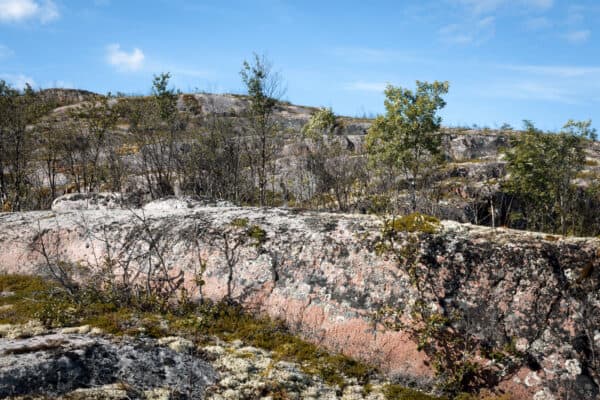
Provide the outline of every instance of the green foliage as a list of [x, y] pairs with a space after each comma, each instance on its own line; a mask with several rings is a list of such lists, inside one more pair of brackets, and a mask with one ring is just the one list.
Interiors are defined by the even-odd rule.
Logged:
[[31, 195], [32, 187], [29, 176], [34, 166], [35, 137], [33, 131], [27, 127], [37, 122], [51, 109], [52, 103], [45, 102], [39, 92], [33, 90], [28, 84], [23, 91], [14, 89], [4, 81], [0, 79], [0, 210], [7, 211], [20, 211], [24, 209], [39, 207], [39, 205], [34, 203]]
[[270, 113], [277, 103], [276, 94], [273, 90], [274, 89], [272, 80], [273, 76], [270, 63], [266, 58], [255, 53], [253, 62], [244, 61], [242, 69], [240, 73], [242, 80], [246, 87], [251, 101], [251, 105], [255, 114], [260, 117], [267, 117]]
[[411, 200], [412, 211], [416, 211], [416, 192], [426, 174], [426, 165], [435, 165], [443, 160], [441, 144], [442, 136], [439, 130], [441, 123], [441, 118], [436, 113], [446, 105], [442, 96], [448, 92], [449, 82], [437, 82], [430, 83], [417, 81], [417, 87], [415, 91], [389, 85], [385, 91], [386, 98], [385, 102], [386, 114], [376, 118], [369, 130], [366, 139], [366, 148], [372, 165], [379, 165], [402, 173], [405, 179], [410, 182]]
[[311, 116], [310, 120], [302, 127], [302, 134], [307, 138], [321, 142], [323, 141], [323, 135], [330, 135], [334, 133], [334, 131], [340, 124], [337, 117], [333, 112], [331, 108], [321, 108]]
[[385, 194], [373, 194], [366, 197], [365, 202], [367, 205], [367, 213], [371, 214], [375, 214], [379, 215], [389, 213], [392, 209], [392, 201], [389, 195]]
[[252, 63], [244, 61], [240, 74], [247, 89], [250, 106], [246, 114], [246, 127], [251, 135], [244, 141], [246, 157], [252, 173], [258, 183], [259, 199], [260, 206], [268, 205], [267, 192], [267, 186], [270, 176], [274, 175], [274, 159], [277, 151], [281, 146], [281, 127], [274, 117], [274, 111], [283, 92], [281, 85], [281, 79], [278, 74], [272, 71], [269, 61], [264, 57], [254, 54], [254, 59]]
[[[344, 125], [344, 121], [334, 114], [330, 108], [321, 108], [312, 115], [310, 119], [302, 128], [302, 139], [308, 139], [308, 146], [301, 151], [299, 155], [304, 161], [302, 168], [309, 172], [309, 183], [313, 178], [315, 194], [311, 196], [317, 206], [323, 204], [327, 209], [329, 204], [336, 203], [339, 211], [348, 211], [350, 199], [361, 193], [366, 181], [365, 163], [364, 158], [355, 153], [355, 145], [347, 138], [336, 134]], [[310, 182], [306, 192], [313, 192]]]
[[152, 88], [152, 94], [159, 107], [160, 113], [160, 117], [165, 121], [171, 120], [177, 113], [177, 95], [174, 89], [169, 89], [169, 81], [171, 77], [170, 73], [163, 73], [154, 76]]
[[564, 132], [570, 135], [588, 139], [593, 141], [597, 140], [597, 133], [596, 129], [591, 127], [592, 120], [581, 121], [577, 121], [569, 119], [563, 127], [563, 132]]
[[511, 147], [505, 151], [509, 176], [504, 186], [506, 191], [524, 202], [524, 217], [528, 229], [558, 231], [563, 234], [567, 233], [570, 221], [576, 212], [573, 207], [576, 190], [572, 183], [585, 164], [585, 151], [586, 137], [590, 137], [589, 121], [581, 123], [569, 121], [562, 132], [555, 134], [546, 134], [539, 130], [529, 121], [525, 121], [525, 133], [511, 137]]

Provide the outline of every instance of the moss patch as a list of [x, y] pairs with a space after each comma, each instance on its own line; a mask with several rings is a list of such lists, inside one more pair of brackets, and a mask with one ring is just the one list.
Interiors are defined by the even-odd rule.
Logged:
[[446, 398], [436, 397], [427, 394], [395, 384], [389, 384], [384, 387], [383, 392], [386, 400], [447, 400]]
[[432, 216], [416, 212], [405, 216], [395, 217], [385, 222], [384, 230], [391, 234], [401, 232], [411, 232], [409, 233], [421, 232], [431, 234], [438, 232], [440, 228], [440, 220]]
[[36, 318], [49, 327], [73, 326], [85, 324], [100, 328], [107, 333], [118, 335], [141, 335], [153, 337], [161, 337], [167, 335], [177, 335], [191, 338], [200, 343], [210, 343], [215, 337], [226, 341], [240, 340], [249, 345], [272, 351], [274, 359], [299, 363], [305, 372], [320, 376], [326, 383], [343, 387], [347, 378], [356, 378], [358, 382], [365, 384], [378, 371], [372, 367], [341, 354], [332, 354], [291, 334], [281, 321], [254, 316], [244, 311], [240, 305], [224, 303], [191, 305], [164, 313], [143, 311], [133, 306], [119, 306], [109, 301], [100, 294], [83, 292], [74, 299], [46, 280], [37, 277], [6, 275], [0, 277], [0, 291], [13, 293], [9, 296], [0, 298], [1, 304], [11, 304], [10, 308], [0, 310], [0, 323], [20, 324]]

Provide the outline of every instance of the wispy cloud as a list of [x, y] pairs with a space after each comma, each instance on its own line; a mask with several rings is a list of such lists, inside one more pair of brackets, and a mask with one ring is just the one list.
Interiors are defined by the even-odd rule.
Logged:
[[545, 17], [534, 17], [527, 19], [525, 22], [525, 27], [530, 30], [535, 31], [537, 31], [549, 28], [553, 26], [553, 23], [549, 18]]
[[562, 87], [546, 82], [537, 82], [529, 80], [525, 81], [503, 82], [498, 84], [490, 85], [484, 94], [489, 97], [498, 97], [519, 100], [543, 101], [567, 104], [579, 104], [580, 100], [578, 95], [568, 88]]
[[0, 79], [4, 80], [10, 84], [14, 87], [18, 89], [24, 89], [28, 83], [31, 87], [35, 87], [36, 83], [33, 78], [30, 77], [23, 74], [0, 73]]
[[454, 1], [466, 8], [470, 12], [476, 15], [487, 14], [495, 12], [503, 7], [522, 8], [533, 10], [546, 10], [551, 8], [554, 4], [553, 0], [456, 0]]
[[568, 32], [562, 36], [567, 40], [567, 41], [574, 44], [578, 44], [586, 42], [591, 36], [591, 31], [588, 29], [584, 29], [580, 30], [577, 30]]
[[600, 76], [600, 67], [568, 66], [558, 66], [536, 65], [501, 65], [500, 67], [505, 69], [537, 75], [543, 75], [564, 78], [573, 78], [584, 77], [592, 75], [596, 75]]
[[335, 48], [327, 50], [327, 54], [332, 54], [337, 57], [351, 61], [368, 62], [377, 62], [404, 61], [416, 62], [423, 60], [416, 56], [397, 50], [376, 48], [362, 47], [335, 47]]
[[188, 68], [184, 67], [172, 66], [171, 67], [167, 66], [166, 68], [160, 68], [160, 70], [168, 71], [174, 75], [180, 75], [190, 77], [201, 78], [205, 78], [214, 76], [214, 72], [209, 70], [199, 69]]
[[10, 57], [14, 55], [14, 52], [8, 47], [4, 45], [0, 44], [0, 59], [2, 59]]
[[388, 84], [384, 82], [373, 82], [358, 81], [352, 82], [344, 85], [344, 89], [352, 91], [375, 92], [383, 93]]
[[130, 52], [122, 50], [120, 44], [112, 44], [107, 46], [106, 51], [107, 62], [111, 65], [122, 71], [138, 71], [143, 67], [145, 56], [143, 52], [139, 48], [135, 48]]
[[480, 44], [494, 37], [495, 33], [495, 19], [493, 16], [489, 16], [479, 19], [474, 23], [452, 24], [442, 27], [439, 32], [441, 40], [446, 43], [459, 45]]
[[596, 102], [597, 94], [600, 85], [595, 82], [600, 81], [600, 65], [583, 65], [500, 64], [493, 66], [498, 70], [490, 72], [497, 77], [505, 77], [486, 86], [485, 96], [509, 99], [539, 101], [575, 105], [588, 105], [592, 102]]
[[59, 18], [60, 14], [56, 5], [52, 0], [44, 0], [40, 1], [32, 0], [0, 0], [0, 23], [17, 23], [32, 20], [37, 20], [43, 23], [46, 23]]
[[66, 81], [59, 80], [55, 81], [47, 82], [42, 86], [45, 88], [54, 88], [71, 89], [75, 88], [75, 86], [72, 82]]

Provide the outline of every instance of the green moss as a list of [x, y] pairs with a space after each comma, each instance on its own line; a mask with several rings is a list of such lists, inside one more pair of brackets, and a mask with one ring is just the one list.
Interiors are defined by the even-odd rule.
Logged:
[[234, 218], [230, 223], [231, 226], [239, 228], [245, 228], [248, 226], [249, 222], [247, 218]]
[[412, 389], [406, 388], [402, 386], [394, 384], [389, 384], [384, 387], [383, 392], [386, 400], [445, 400], [445, 398], [435, 397]]
[[31, 295], [48, 289], [49, 285], [48, 281], [40, 277], [35, 277], [23, 275], [0, 275], [0, 292], [14, 292], [15, 295], [0, 299], [1, 300], [15, 298], [21, 298], [24, 296]]
[[[0, 298], [0, 306], [7, 306], [0, 311], [0, 323], [8, 323], [13, 324], [24, 323], [32, 319], [43, 317], [44, 310], [52, 310], [61, 307], [67, 308], [67, 304], [59, 305], [56, 297], [51, 295], [55, 286], [47, 280], [40, 277], [34, 277], [22, 275], [0, 275], [0, 292], [12, 292], [12, 294]], [[65, 318], [69, 313], [65, 312]]]
[[249, 225], [249, 220], [246, 218], [234, 218], [230, 223], [230, 225], [236, 228], [245, 229], [245, 235], [249, 238], [254, 240], [254, 245], [258, 247], [265, 243], [267, 239], [266, 231], [258, 225]]
[[318, 375], [326, 382], [333, 385], [344, 386], [344, 377], [355, 378], [360, 382], [366, 383], [371, 375], [376, 373], [376, 369], [341, 354], [332, 354], [291, 334], [281, 322], [266, 318], [258, 318], [245, 313], [240, 307], [222, 304], [205, 307], [200, 328], [206, 333], [230, 341], [239, 339], [250, 345], [272, 351], [274, 359], [298, 362], [305, 372]]
[[[172, 310], [165, 313], [146, 312], [134, 305], [117, 305], [95, 292], [82, 292], [75, 300], [45, 280], [36, 277], [0, 275], [0, 288], [4, 291], [14, 291], [15, 295], [2, 299], [13, 306], [9, 309], [0, 311], [0, 323], [23, 323], [38, 317], [51, 326], [62, 326], [88, 324], [115, 335], [144, 335], [154, 337], [177, 335], [191, 338], [200, 343], [210, 343], [216, 337], [224, 341], [242, 340], [245, 344], [271, 351], [275, 360], [284, 360], [298, 363], [304, 372], [318, 375], [324, 382], [344, 388], [347, 378], [355, 378], [360, 384], [368, 385], [370, 378], [379, 372], [375, 368], [341, 354], [331, 353], [292, 334], [281, 321], [255, 316], [244, 311], [240, 305], [221, 303], [209, 303]], [[387, 390], [386, 398], [429, 400], [434, 399], [409, 390], [401, 391], [399, 386], [391, 385]], [[287, 398], [284, 390], [275, 384], [264, 394], [277, 398]], [[413, 393], [413, 397], [388, 397], [399, 395], [407, 395]], [[371, 386], [367, 386], [367, 391], [371, 391]]]
[[255, 243], [254, 243], [257, 247], [262, 245], [266, 242], [267, 238], [266, 231], [259, 226], [257, 225], [253, 225], [247, 230], [247, 234], [250, 238], [254, 239]]
[[440, 228], [440, 220], [432, 216], [416, 212], [405, 216], [398, 217], [394, 217], [390, 220], [385, 221], [384, 228], [384, 233], [388, 234], [394, 234], [400, 232], [408, 232], [412, 233], [417, 232], [421, 232], [431, 234], [438, 232]]
[[102, 329], [104, 332], [115, 335], [120, 335], [128, 331], [128, 326], [131, 319], [131, 312], [127, 310], [124, 309], [113, 312], [97, 314], [93, 314], [88, 317], [83, 319], [81, 323], [86, 324]]

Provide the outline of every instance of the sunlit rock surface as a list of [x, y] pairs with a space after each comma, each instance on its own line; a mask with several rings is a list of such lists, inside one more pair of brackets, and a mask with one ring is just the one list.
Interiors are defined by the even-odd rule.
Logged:
[[[551, 398], [568, 398], [595, 399], [598, 394], [598, 368], [591, 354], [599, 354], [600, 302], [599, 298], [600, 240], [591, 238], [569, 238], [443, 222], [439, 234], [418, 234], [418, 265], [425, 270], [433, 294], [419, 294], [406, 267], [399, 265], [394, 258], [374, 251], [382, 222], [375, 216], [332, 214], [276, 209], [192, 206], [183, 208], [148, 207], [144, 210], [81, 210], [61, 213], [39, 212], [0, 215], [0, 268], [5, 273], [39, 273], [43, 258], [34, 243], [42, 238], [57, 257], [96, 268], [108, 245], [114, 250], [121, 250], [124, 243], [130, 243], [128, 251], [134, 255], [148, 252], [148, 243], [141, 225], [155, 234], [154, 238], [164, 251], [164, 260], [173, 273], [183, 270], [189, 287], [197, 295], [218, 299], [227, 295], [228, 266], [224, 251], [224, 232], [241, 221], [264, 230], [264, 241], [259, 245], [252, 239], [239, 247], [231, 277], [231, 296], [249, 308], [285, 320], [290, 327], [308, 340], [378, 365], [391, 376], [428, 385], [435, 378], [426, 357], [407, 332], [387, 329], [372, 317], [383, 307], [409, 310], [415, 299], [425, 297], [447, 315], [458, 309], [468, 317], [468, 332], [494, 349], [510, 344], [525, 355], [521, 368], [499, 384], [518, 398]], [[207, 262], [201, 295], [192, 284], [200, 259]]]

